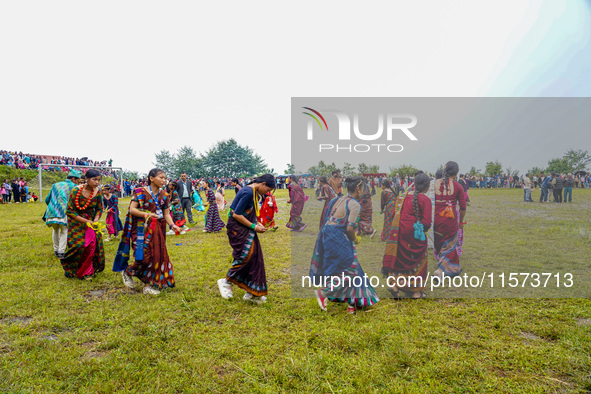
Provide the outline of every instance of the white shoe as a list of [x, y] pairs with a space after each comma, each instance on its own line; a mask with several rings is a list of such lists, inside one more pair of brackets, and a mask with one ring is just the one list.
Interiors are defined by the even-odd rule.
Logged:
[[243, 300], [255, 303], [259, 305], [266, 303], [267, 299], [265, 296], [256, 297], [251, 294], [247, 292], [243, 297]]
[[371, 235], [370, 234], [370, 238], [372, 238], [376, 235], [377, 231], [377, 230], [374, 229]]
[[180, 232], [181, 235], [184, 235], [186, 232], [186, 230], [182, 229]]
[[166, 234], [167, 235], [173, 235], [177, 234], [172, 230], [169, 230]]
[[125, 286], [132, 289], [135, 287], [135, 284], [132, 277], [124, 271], [121, 271], [123, 280]]
[[229, 299], [233, 298], [232, 285], [224, 278], [222, 278], [217, 281], [220, 293], [222, 298], [225, 299]]
[[318, 289], [314, 291], [314, 293], [317, 299], [318, 303], [318, 304], [323, 311], [327, 311], [327, 309], [328, 299], [323, 295], [321, 290], [319, 289]]
[[144, 287], [143, 292], [143, 294], [157, 295], [160, 294], [160, 290], [158, 290], [150, 286], [146, 286], [148, 287]]
[[438, 278], [443, 279], [444, 275], [444, 272], [439, 268], [434, 271], [433, 276], [440, 277]]

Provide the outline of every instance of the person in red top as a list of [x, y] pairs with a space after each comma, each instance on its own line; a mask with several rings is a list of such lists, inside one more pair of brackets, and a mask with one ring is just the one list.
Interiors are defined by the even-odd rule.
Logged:
[[259, 212], [258, 221], [260, 223], [267, 228], [271, 228], [276, 231], [279, 227], [275, 225], [274, 216], [278, 211], [276, 200], [274, 196], [270, 191], [263, 197], [265, 197], [264, 201]]
[[[438, 261], [438, 268], [433, 274], [442, 278], [443, 274], [454, 277], [460, 274], [462, 270], [459, 260], [459, 255], [457, 247], [464, 229], [466, 210], [466, 199], [463, 187], [455, 180], [459, 171], [459, 167], [456, 162], [450, 161], [444, 166], [443, 179], [436, 180], [435, 185], [435, 205], [434, 228], [435, 239], [434, 242], [434, 251]], [[459, 219], [458, 221], [456, 207], [459, 203]]]
[[[382, 273], [386, 276], [392, 276], [397, 279], [388, 284], [394, 284], [389, 290], [395, 298], [399, 298], [399, 290], [412, 295], [412, 298], [424, 298], [427, 284], [428, 254], [428, 245], [425, 233], [430, 229], [432, 222], [432, 204], [430, 198], [425, 195], [430, 186], [430, 177], [421, 171], [415, 177], [414, 190], [395, 198], [394, 217], [392, 221], [393, 227], [390, 232], [383, 260]], [[423, 280], [416, 280], [419, 276]], [[400, 277], [407, 278], [401, 281]]]

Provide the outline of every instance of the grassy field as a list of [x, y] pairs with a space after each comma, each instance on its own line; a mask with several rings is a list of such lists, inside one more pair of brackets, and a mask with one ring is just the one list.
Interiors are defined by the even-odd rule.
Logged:
[[[225, 234], [202, 234], [203, 214], [192, 232], [168, 239], [168, 249], [175, 268], [176, 288], [155, 297], [124, 288], [119, 274], [110, 271], [117, 243], [106, 243], [107, 269], [91, 281], [68, 280], [51, 250], [51, 232], [41, 221], [45, 204], [0, 205], [0, 392], [112, 392], [117, 391], [140, 392], [442, 392], [584, 392], [591, 389], [591, 301], [587, 298], [436, 298], [395, 301], [384, 298], [373, 308], [349, 316], [341, 305], [329, 305], [329, 312], [322, 312], [314, 299], [291, 297], [291, 235], [284, 226], [289, 212], [285, 190], [277, 192], [280, 231], [262, 235], [270, 298], [262, 307], [242, 302], [242, 291], [235, 290], [235, 300], [227, 301], [220, 298], [216, 283], [229, 268], [231, 250]], [[564, 266], [585, 276], [591, 253], [591, 191], [574, 191], [574, 204], [523, 204], [521, 190], [472, 190], [462, 265], [466, 271], [474, 273], [514, 265], [515, 270]], [[376, 272], [384, 244], [378, 238], [362, 240], [358, 257], [367, 271]], [[306, 219], [310, 225], [300, 237], [313, 238], [319, 205], [311, 198]], [[382, 217], [375, 213], [375, 228], [381, 231]], [[125, 213], [128, 200], [121, 200], [121, 209]]]

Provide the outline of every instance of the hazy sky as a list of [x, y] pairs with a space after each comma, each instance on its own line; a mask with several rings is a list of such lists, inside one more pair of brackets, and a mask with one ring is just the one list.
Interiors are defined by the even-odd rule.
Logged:
[[[206, 2], [118, 1], [91, 2], [71, 1], [16, 1], [0, 3], [0, 149], [114, 160], [114, 165], [146, 173], [151, 168], [155, 153], [165, 148], [173, 152], [185, 144], [203, 152], [221, 139], [235, 138], [239, 143], [249, 145], [281, 174], [290, 160], [290, 97], [449, 97], [494, 96], [589, 96], [591, 85], [591, 5], [589, 1], [391, 1]], [[511, 167], [512, 156], [499, 151], [497, 159]]]

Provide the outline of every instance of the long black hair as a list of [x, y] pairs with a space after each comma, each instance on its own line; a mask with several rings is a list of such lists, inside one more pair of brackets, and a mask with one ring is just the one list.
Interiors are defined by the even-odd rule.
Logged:
[[165, 172], [161, 169], [157, 168], [154, 168], [150, 170], [148, 174], [148, 184], [151, 185], [151, 183], [152, 183], [150, 178], [158, 176], [160, 173], [164, 173]]
[[419, 172], [415, 177], [414, 183], [415, 189], [413, 197], [413, 204], [414, 214], [417, 220], [422, 223], [422, 211], [418, 203], [418, 196], [421, 192], [425, 192], [429, 189], [431, 180], [429, 176], [422, 172]]
[[351, 177], [346, 177], [345, 182], [347, 189], [348, 193], [354, 193], [356, 189], [359, 185], [364, 183], [364, 178], [360, 176], [355, 176]]
[[457, 162], [452, 161], [448, 161], [444, 167], [443, 173], [443, 177], [444, 179], [440, 187], [440, 190], [443, 194], [444, 187], [446, 192], [447, 193], [449, 189], [449, 177], [457, 175], [459, 171], [459, 166]]
[[272, 174], [265, 174], [255, 178], [255, 179], [248, 183], [248, 185], [255, 183], [264, 183], [269, 187], [273, 189], [277, 188], [276, 187], [275, 178]]
[[100, 177], [102, 176], [100, 172], [98, 170], [94, 169], [90, 169], [86, 172], [85, 177], [87, 179], [92, 179], [90, 178]]

